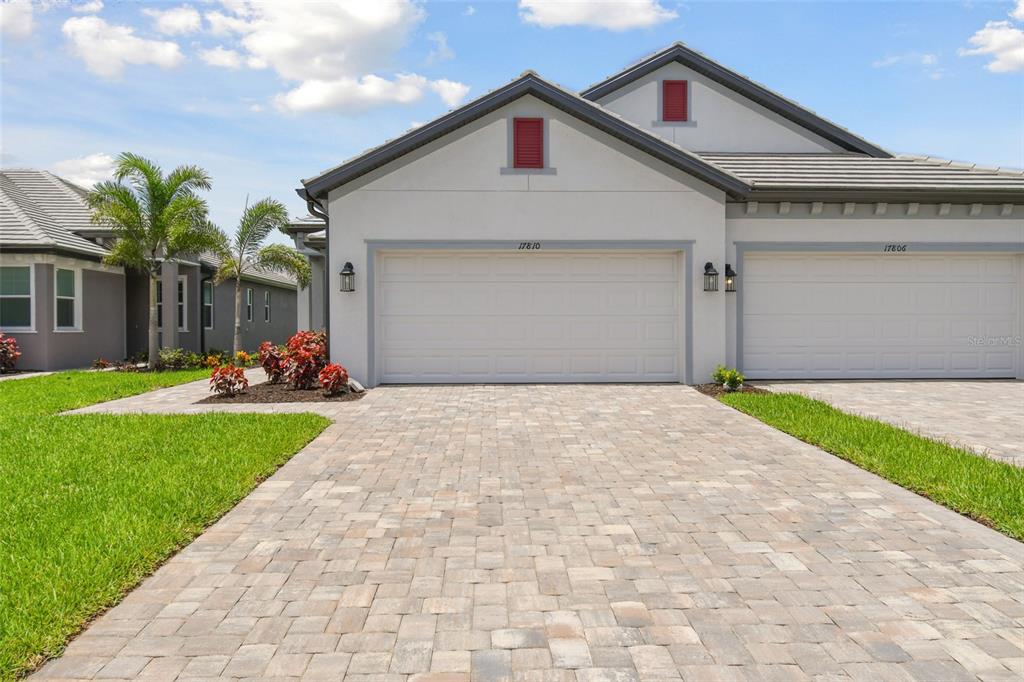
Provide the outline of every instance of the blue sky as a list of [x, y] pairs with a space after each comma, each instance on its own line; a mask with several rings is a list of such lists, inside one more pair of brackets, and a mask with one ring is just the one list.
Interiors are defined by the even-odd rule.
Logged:
[[232, 228], [247, 197], [274, 196], [299, 216], [306, 211], [293, 192], [299, 181], [502, 84], [529, 68], [569, 88], [581, 89], [677, 39], [892, 151], [932, 155], [990, 165], [1024, 167], [1024, 2], [683, 3], [661, 0], [622, 2], [388, 2], [251, 3], [244, 0], [173, 2], [53, 1], [29, 4], [15, 0], [0, 7], [3, 33], [0, 102], [0, 149], [3, 165], [49, 168], [85, 183], [105, 175], [115, 154], [128, 150], [152, 157], [165, 167], [194, 162], [212, 172], [211, 215], [223, 228]]

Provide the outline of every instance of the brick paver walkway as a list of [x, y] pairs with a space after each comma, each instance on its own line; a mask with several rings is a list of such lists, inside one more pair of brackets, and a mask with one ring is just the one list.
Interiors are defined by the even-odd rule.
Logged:
[[[326, 408], [337, 421], [243, 502], [72, 642], [64, 656], [42, 668], [40, 676], [140, 678], [255, 677], [368, 680], [807, 680], [1020, 680], [1024, 669], [1024, 546], [755, 421], [683, 386], [491, 386], [378, 388], [361, 401]], [[152, 395], [119, 404], [174, 409]]]
[[785, 382], [765, 385], [775, 392], [797, 392], [829, 403], [842, 410], [885, 421], [932, 438], [943, 440], [975, 451], [997, 460], [1024, 467], [1024, 381], [814, 381], [810, 382]]

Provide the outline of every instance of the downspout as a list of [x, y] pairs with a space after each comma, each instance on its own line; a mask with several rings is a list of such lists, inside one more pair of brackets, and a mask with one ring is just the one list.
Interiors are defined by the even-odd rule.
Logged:
[[[323, 209], [322, 203], [314, 197], [304, 187], [296, 190], [298, 195], [306, 201], [309, 212], [313, 215], [322, 219], [324, 223], [327, 242], [324, 252], [324, 270], [323, 315], [325, 331], [329, 334], [330, 326], [330, 285], [331, 279], [330, 252], [329, 216]], [[330, 361], [330, 341], [328, 341], [328, 361]]]

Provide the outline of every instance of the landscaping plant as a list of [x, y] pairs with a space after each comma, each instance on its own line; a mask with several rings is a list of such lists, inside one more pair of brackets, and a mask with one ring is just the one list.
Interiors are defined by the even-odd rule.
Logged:
[[326, 396], [332, 396], [349, 390], [349, 375], [346, 369], [339, 364], [329, 363], [320, 371], [318, 376], [321, 387]]
[[287, 353], [284, 362], [284, 375], [286, 380], [294, 389], [305, 390], [312, 388], [318, 377], [320, 371], [327, 363], [326, 334], [322, 332], [300, 331], [290, 338], [286, 345]]
[[93, 211], [92, 219], [94, 223], [112, 228], [115, 242], [104, 262], [130, 268], [146, 275], [149, 281], [148, 361], [150, 369], [155, 369], [159, 361], [159, 331], [157, 321], [157, 287], [163, 262], [172, 261], [177, 257], [220, 248], [227, 238], [207, 220], [207, 203], [195, 192], [211, 188], [210, 176], [198, 166], [180, 166], [165, 175], [160, 167], [144, 157], [129, 153], [123, 153], [118, 157], [113, 180], [97, 183], [86, 199]]
[[241, 219], [233, 237], [229, 243], [226, 239], [216, 251], [221, 263], [213, 281], [218, 284], [233, 279], [235, 284], [235, 299], [233, 353], [242, 352], [242, 280], [247, 274], [262, 271], [273, 271], [293, 275], [302, 289], [310, 285], [311, 272], [308, 260], [294, 248], [281, 244], [262, 245], [273, 230], [284, 231], [288, 223], [287, 208], [280, 202], [269, 198], [265, 198], [244, 209]]
[[273, 344], [269, 341], [264, 341], [260, 346], [258, 350], [258, 360], [265, 372], [269, 383], [276, 384], [282, 380], [284, 373], [284, 360], [287, 349], [283, 346]]
[[744, 383], [745, 377], [736, 369], [727, 367], [723, 365], [718, 365], [713, 372], [711, 376], [713, 382], [722, 386], [728, 391], [734, 391], [740, 389]]
[[21, 355], [17, 342], [14, 338], [0, 333], [0, 374], [12, 372], [18, 359]]
[[232, 365], [226, 365], [214, 369], [211, 375], [210, 382], [211, 390], [220, 396], [233, 396], [243, 392], [248, 388], [249, 384], [244, 372], [243, 368]]

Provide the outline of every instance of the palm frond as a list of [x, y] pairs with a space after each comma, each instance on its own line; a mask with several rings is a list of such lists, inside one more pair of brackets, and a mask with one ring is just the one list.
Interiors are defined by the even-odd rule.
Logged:
[[204, 219], [199, 222], [183, 221], [172, 225], [168, 233], [166, 252], [166, 257], [171, 258], [181, 255], [196, 255], [206, 252], [222, 252], [226, 247], [227, 236], [215, 225]]
[[211, 179], [208, 173], [200, 167], [195, 165], [184, 165], [177, 167], [167, 175], [166, 182], [168, 196], [174, 197], [183, 192], [192, 193], [198, 190], [211, 190]]
[[311, 270], [308, 260], [294, 248], [281, 244], [271, 244], [259, 250], [252, 263], [258, 268], [294, 276], [301, 288], [305, 288], [309, 286], [311, 279]]
[[245, 209], [236, 232], [234, 242], [237, 252], [244, 257], [254, 257], [267, 237], [274, 230], [288, 224], [288, 213], [284, 205], [280, 202], [268, 197], [256, 202]]

